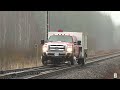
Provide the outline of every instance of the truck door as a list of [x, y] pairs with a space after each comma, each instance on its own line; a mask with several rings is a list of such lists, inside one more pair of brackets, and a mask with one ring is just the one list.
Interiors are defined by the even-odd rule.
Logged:
[[79, 55], [79, 45], [77, 45], [77, 39], [74, 35], [73, 39], [74, 45], [74, 53], [77, 58]]

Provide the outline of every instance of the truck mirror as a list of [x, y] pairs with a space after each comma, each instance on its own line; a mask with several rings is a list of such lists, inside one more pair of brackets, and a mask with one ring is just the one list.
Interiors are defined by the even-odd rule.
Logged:
[[41, 40], [41, 44], [44, 44], [44, 40]]
[[80, 45], [81, 45], [81, 41], [78, 41], [77, 44]]

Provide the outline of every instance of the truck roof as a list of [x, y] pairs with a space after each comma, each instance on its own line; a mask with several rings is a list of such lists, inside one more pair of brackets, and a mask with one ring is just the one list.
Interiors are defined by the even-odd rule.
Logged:
[[83, 39], [82, 38], [82, 35], [86, 33], [80, 32], [48, 32], [48, 38], [53, 35], [67, 35], [74, 36], [79, 40]]

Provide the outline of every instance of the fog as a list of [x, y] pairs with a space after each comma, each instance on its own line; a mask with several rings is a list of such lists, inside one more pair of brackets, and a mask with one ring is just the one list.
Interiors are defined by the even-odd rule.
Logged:
[[[3, 62], [6, 57], [6, 61], [12, 60], [10, 61], [13, 62], [13, 65], [15, 61], [12, 61], [14, 56], [14, 60], [18, 60], [19, 57], [23, 59], [25, 61], [23, 58], [29, 58], [26, 60], [30, 60], [30, 58], [32, 58], [36, 57], [36, 51], [35, 44], [38, 44], [38, 46], [39, 51], [38, 56], [40, 61], [41, 51], [41, 47], [40, 43], [41, 39], [45, 39], [46, 35], [47, 35], [46, 32], [46, 20], [47, 22], [46, 14], [47, 16], [46, 11], [0, 11], [0, 62], [1, 66], [4, 66], [4, 64], [2, 65], [1, 61]], [[109, 14], [103, 13], [96, 11], [49, 11], [49, 30], [52, 31], [57, 31], [58, 29], [62, 29], [63, 31], [78, 32], [84, 32], [88, 33], [88, 50], [91, 51], [107, 50], [112, 49], [118, 49], [120, 48], [119, 43], [120, 45], [120, 27], [117, 23], [117, 26]], [[17, 59], [15, 58], [18, 57]]]
[[64, 31], [81, 32], [87, 32], [88, 34], [88, 49], [91, 50], [102, 50], [115, 49], [116, 47], [115, 48], [115, 43], [114, 38], [115, 40], [115, 35], [114, 35], [116, 27], [115, 26], [113, 23], [112, 19], [111, 18], [108, 14], [103, 14], [99, 12], [95, 11], [66, 11], [68, 12], [64, 11], [51, 11], [50, 14], [50, 31], [57, 31], [59, 29], [63, 29]]

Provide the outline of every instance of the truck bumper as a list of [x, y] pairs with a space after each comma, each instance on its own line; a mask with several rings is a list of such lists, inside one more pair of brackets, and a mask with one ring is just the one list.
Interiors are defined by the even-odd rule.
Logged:
[[57, 55], [56, 52], [46, 52], [48, 53], [44, 53], [43, 52], [42, 57], [46, 58], [46, 62], [48, 60], [52, 60], [50, 61], [55, 60], [63, 61], [67, 61], [74, 55], [72, 53], [62, 52], [57, 52]]

